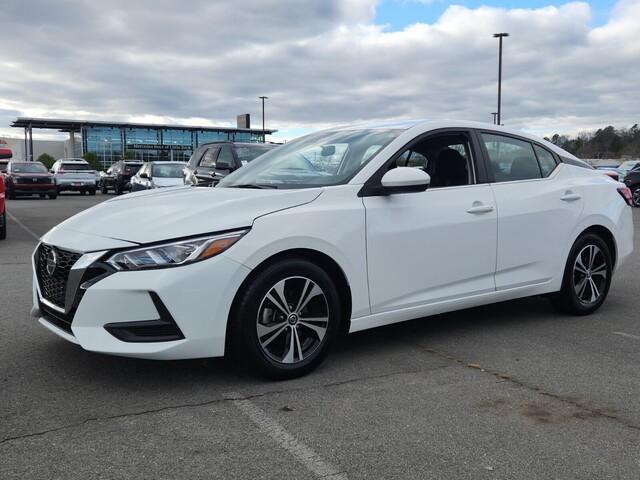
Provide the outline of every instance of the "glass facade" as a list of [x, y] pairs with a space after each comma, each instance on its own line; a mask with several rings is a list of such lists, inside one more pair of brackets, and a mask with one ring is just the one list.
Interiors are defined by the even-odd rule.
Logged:
[[262, 133], [258, 131], [208, 130], [183, 128], [87, 126], [82, 129], [83, 145], [83, 151], [96, 154], [105, 169], [113, 163], [122, 159], [123, 157], [147, 161], [161, 160], [182, 161], [187, 161], [195, 148], [204, 143], [216, 141], [257, 142], [262, 142]]

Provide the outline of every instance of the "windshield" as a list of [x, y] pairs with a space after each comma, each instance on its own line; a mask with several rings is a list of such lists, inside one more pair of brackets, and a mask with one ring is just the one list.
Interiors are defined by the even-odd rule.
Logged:
[[274, 148], [276, 146], [266, 145], [257, 145], [255, 146], [248, 146], [236, 147], [236, 154], [238, 159], [241, 163], [243, 165], [253, 160], [257, 157], [261, 155]]
[[183, 178], [183, 170], [186, 164], [178, 163], [176, 164], [165, 164], [153, 165], [152, 177], [159, 178]]
[[61, 163], [63, 164], [61, 166], [63, 170], [68, 171], [84, 171], [93, 170], [93, 169], [90, 165], [83, 163]]
[[619, 168], [623, 170], [630, 170], [640, 163], [639, 161], [626, 161], [622, 163]]
[[11, 173], [47, 173], [48, 171], [44, 165], [37, 163], [20, 163], [16, 164], [12, 164], [11, 169]]
[[404, 130], [390, 129], [365, 129], [361, 130], [333, 130], [316, 133], [297, 139], [264, 154], [254, 161], [224, 178], [217, 187], [252, 186], [262, 186], [274, 188], [307, 188], [343, 184], [350, 180], [353, 175], [382, 149], [399, 135]]

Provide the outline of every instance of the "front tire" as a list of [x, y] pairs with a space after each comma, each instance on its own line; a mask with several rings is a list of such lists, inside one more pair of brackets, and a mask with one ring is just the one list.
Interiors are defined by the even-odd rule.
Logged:
[[599, 235], [589, 233], [578, 238], [571, 249], [565, 269], [561, 291], [555, 294], [552, 298], [554, 304], [562, 311], [575, 315], [586, 315], [594, 312], [602, 305], [607, 296], [611, 282], [613, 265], [609, 248]]
[[235, 303], [230, 320], [230, 344], [233, 354], [239, 362], [271, 378], [283, 379], [301, 376], [312, 370], [322, 362], [335, 338], [342, 320], [339, 294], [331, 277], [321, 268], [312, 262], [302, 259], [289, 259], [274, 264], [259, 272]]

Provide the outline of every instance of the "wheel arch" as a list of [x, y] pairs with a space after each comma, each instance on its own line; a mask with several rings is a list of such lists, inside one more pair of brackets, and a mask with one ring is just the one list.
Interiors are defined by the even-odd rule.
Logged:
[[582, 236], [586, 234], [592, 233], [598, 235], [605, 243], [609, 249], [611, 256], [612, 266], [616, 266], [617, 254], [617, 244], [614, 236], [610, 229], [602, 225], [597, 224], [589, 227], [583, 230], [576, 238], [576, 240]]
[[325, 253], [318, 250], [306, 248], [291, 248], [274, 254], [260, 262], [247, 276], [237, 290], [232, 302], [227, 321], [225, 339], [225, 351], [229, 351], [231, 332], [231, 320], [234, 316], [240, 298], [241, 292], [245, 291], [248, 284], [254, 280], [257, 275], [270, 266], [276, 263], [290, 259], [304, 259], [312, 262], [324, 269], [335, 283], [336, 287], [343, 297], [341, 304], [343, 322], [341, 326], [341, 333], [347, 334], [350, 328], [352, 309], [352, 297], [351, 288], [346, 275], [342, 268], [335, 260]]

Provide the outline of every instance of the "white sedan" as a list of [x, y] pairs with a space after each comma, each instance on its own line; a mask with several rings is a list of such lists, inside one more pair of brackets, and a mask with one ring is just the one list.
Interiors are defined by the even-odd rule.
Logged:
[[131, 177], [130, 184], [130, 190], [134, 192], [144, 190], [180, 186], [184, 184], [184, 169], [187, 165], [186, 162], [166, 161], [151, 161], [143, 164], [135, 175]]
[[549, 294], [557, 306], [570, 314], [590, 314], [605, 302], [613, 273], [632, 252], [633, 234], [630, 191], [558, 147], [528, 134], [491, 125], [454, 121], [372, 124], [332, 129], [302, 137], [268, 153], [225, 178], [215, 189], [184, 187], [136, 193], [106, 201], [63, 222], [43, 236], [33, 255], [34, 281], [32, 315], [54, 333], [91, 351], [152, 359], [177, 359], [220, 356], [230, 352], [257, 370], [278, 378], [303, 374], [319, 364], [340, 331], [354, 332], [405, 320], [532, 295]]

